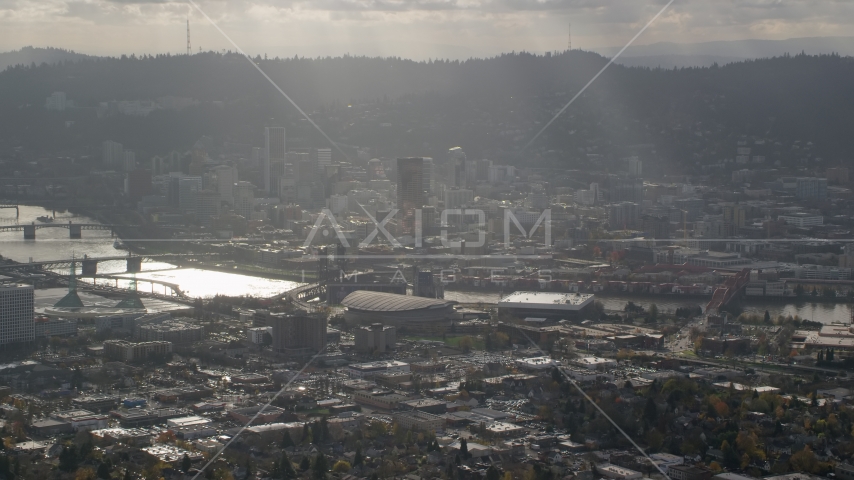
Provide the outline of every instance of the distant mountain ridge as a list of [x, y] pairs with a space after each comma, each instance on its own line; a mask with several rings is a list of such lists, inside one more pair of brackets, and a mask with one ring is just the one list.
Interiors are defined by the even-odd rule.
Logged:
[[33, 63], [39, 65], [43, 63], [54, 64], [66, 61], [77, 61], [94, 57], [59, 48], [49, 47], [43, 48], [28, 46], [14, 51], [4, 52], [0, 52], [0, 72], [11, 66], [20, 65], [29, 65]]

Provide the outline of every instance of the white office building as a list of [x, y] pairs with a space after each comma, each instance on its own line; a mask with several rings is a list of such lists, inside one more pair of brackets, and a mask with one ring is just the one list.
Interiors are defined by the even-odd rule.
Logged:
[[317, 152], [317, 162], [319, 169], [323, 169], [323, 168], [332, 164], [332, 148], [318, 148], [316, 152]]
[[24, 342], [34, 341], [34, 289], [32, 285], [13, 284], [0, 284], [0, 345], [5, 345]]
[[251, 182], [243, 181], [239, 181], [235, 183], [233, 190], [234, 198], [234, 209], [236, 214], [243, 216], [246, 220], [250, 220], [255, 201], [254, 192], [254, 186]]
[[102, 142], [102, 159], [104, 167], [113, 167], [124, 162], [124, 153], [123, 144], [109, 140]]
[[805, 228], [823, 225], [823, 216], [819, 215], [814, 215], [803, 212], [798, 212], [790, 214], [778, 216], [778, 221], [783, 221], [790, 225], [800, 228]]
[[215, 176], [216, 191], [219, 193], [221, 200], [230, 204], [234, 204], [234, 195], [233, 193], [234, 185], [238, 180], [238, 173], [236, 167], [225, 165], [221, 165], [212, 169]]
[[70, 102], [66, 101], [66, 94], [63, 92], [54, 92], [51, 96], [46, 98], [46, 103], [45, 107], [47, 110], [60, 111], [64, 111]]
[[179, 179], [178, 199], [179, 207], [183, 212], [194, 211], [196, 207], [196, 193], [202, 190], [202, 178], [198, 176], [186, 176]]
[[267, 194], [278, 194], [278, 186], [272, 181], [274, 174], [274, 165], [284, 165], [286, 157], [286, 133], [284, 127], [265, 127], [265, 152], [262, 174], [263, 172], [264, 189]]

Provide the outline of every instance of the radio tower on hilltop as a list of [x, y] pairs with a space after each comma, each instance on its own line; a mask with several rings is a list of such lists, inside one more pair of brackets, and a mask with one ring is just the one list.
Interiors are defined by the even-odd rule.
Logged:
[[187, 18], [187, 43], [186, 48], [188, 57], [190, 54], [191, 56], [191, 47], [190, 34], [189, 15]]
[[568, 34], [568, 50], [570, 51], [572, 50], [571, 35], [571, 23], [569, 23]]

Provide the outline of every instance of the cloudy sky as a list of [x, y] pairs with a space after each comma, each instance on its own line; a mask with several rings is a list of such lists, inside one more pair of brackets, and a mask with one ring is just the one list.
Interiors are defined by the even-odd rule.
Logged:
[[[248, 53], [275, 56], [304, 56], [354, 54], [393, 55], [419, 59], [431, 57], [462, 58], [522, 50], [538, 52], [566, 49], [568, 25], [571, 21], [573, 47], [587, 49], [623, 45], [666, 4], [666, 0], [197, 0], [201, 8]], [[62, 47], [84, 53], [105, 55], [180, 52], [186, 49], [186, 21], [189, 14], [194, 51], [231, 49], [229, 42], [186, 2], [165, 0], [0, 0], [0, 52], [29, 45]], [[749, 39], [774, 39], [851, 35], [850, 26], [854, 17], [854, 2], [847, 0], [677, 0], [644, 34], [636, 44], [646, 44], [663, 41], [684, 42]]]

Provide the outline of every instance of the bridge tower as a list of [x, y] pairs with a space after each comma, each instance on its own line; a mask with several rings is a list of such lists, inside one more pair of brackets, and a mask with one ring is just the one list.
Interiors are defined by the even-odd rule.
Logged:
[[24, 240], [35, 240], [36, 238], [36, 231], [35, 224], [33, 221], [31, 225], [24, 225], [23, 228], [24, 236]]
[[82, 237], [81, 231], [82, 229], [80, 225], [74, 225], [70, 220], [69, 222], [69, 238], [72, 239], [81, 239]]
[[126, 267], [127, 265], [126, 271], [129, 273], [137, 273], [141, 271], [142, 257], [134, 257], [129, 252], [126, 262]]
[[95, 277], [97, 274], [97, 264], [98, 264], [97, 260], [88, 259], [85, 255], [84, 258], [81, 263], [82, 263], [82, 276], [90, 276]]

